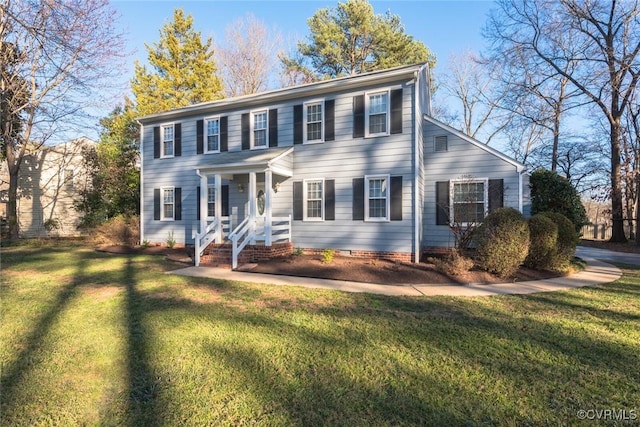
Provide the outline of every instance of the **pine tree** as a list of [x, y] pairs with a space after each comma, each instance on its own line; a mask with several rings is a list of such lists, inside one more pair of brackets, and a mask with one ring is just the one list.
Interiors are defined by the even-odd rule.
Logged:
[[217, 74], [217, 68], [215, 64], [212, 39], [208, 38], [203, 42], [200, 32], [195, 31], [193, 27], [193, 18], [190, 14], [186, 15], [182, 9], [175, 9], [172, 21], [164, 25], [160, 32], [160, 41], [151, 45], [145, 44], [148, 51], [148, 61], [153, 70], [147, 71], [147, 67], [136, 62], [135, 69], [135, 76], [132, 82], [132, 90], [135, 97], [137, 113], [142, 116], [166, 110], [219, 99], [224, 96], [222, 83]]
[[[295, 64], [297, 68], [305, 69], [305, 61], [311, 62], [308, 67], [315, 72], [317, 78], [333, 78], [346, 75], [353, 75], [365, 72], [424, 62], [435, 65], [435, 57], [424, 44], [406, 33], [399, 17], [388, 12], [382, 15], [374, 13], [373, 7], [365, 0], [349, 0], [332, 9], [328, 8], [319, 9], [308, 21], [310, 33], [308, 43], [302, 42], [297, 45], [302, 58], [302, 63]], [[286, 72], [293, 68], [287, 61], [282, 61]]]

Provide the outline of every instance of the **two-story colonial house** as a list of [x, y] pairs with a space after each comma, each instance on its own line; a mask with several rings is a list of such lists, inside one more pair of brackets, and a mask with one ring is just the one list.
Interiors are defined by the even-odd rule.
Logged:
[[291, 252], [293, 247], [311, 250], [335, 249], [356, 256], [379, 257], [418, 262], [425, 247], [450, 247], [454, 243], [449, 226], [464, 212], [467, 221], [478, 221], [492, 209], [503, 205], [526, 211], [528, 183], [524, 165], [442, 123], [431, 116], [428, 66], [413, 65], [189, 106], [140, 118], [142, 143], [141, 238], [151, 243], [164, 243], [170, 238], [178, 243], [195, 246], [196, 264], [219, 251], [222, 244], [230, 247], [233, 268], [247, 259], [280, 255]]

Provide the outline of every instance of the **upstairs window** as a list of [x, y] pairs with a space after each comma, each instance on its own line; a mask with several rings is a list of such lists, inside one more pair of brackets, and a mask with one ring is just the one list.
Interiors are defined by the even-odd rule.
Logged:
[[206, 146], [206, 153], [219, 152], [220, 150], [220, 119], [218, 118], [206, 119], [206, 129], [207, 133]]
[[368, 136], [379, 135], [386, 135], [388, 132], [389, 104], [389, 92], [387, 91], [368, 94], [366, 98], [367, 103], [366, 126]]
[[261, 111], [253, 113], [253, 148], [266, 148], [268, 145], [268, 137], [267, 131], [268, 127], [267, 118], [267, 111]]
[[314, 142], [323, 142], [323, 102], [314, 102], [312, 103], [305, 104], [305, 142], [311, 143]]
[[448, 151], [448, 138], [445, 134], [445, 136], [436, 136], [434, 139], [434, 151], [437, 152], [444, 152]]
[[162, 127], [162, 157], [174, 157], [174, 145], [175, 139], [174, 128], [174, 124], [170, 125], [166, 125]]

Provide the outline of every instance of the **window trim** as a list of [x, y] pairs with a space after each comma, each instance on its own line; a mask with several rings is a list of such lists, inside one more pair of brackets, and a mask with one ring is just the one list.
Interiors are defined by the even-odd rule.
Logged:
[[[364, 126], [365, 130], [364, 137], [367, 138], [372, 137], [385, 136], [390, 135], [391, 107], [391, 92], [392, 88], [384, 88], [386, 89], [368, 91], [364, 93], [364, 105], [365, 115], [364, 119], [365, 123]], [[370, 97], [378, 94], [386, 94], [387, 101], [386, 104], [386, 115], [385, 132], [370, 133]]]
[[[220, 153], [221, 143], [221, 116], [213, 116], [204, 119], [203, 130], [203, 153], [206, 154]], [[218, 121], [218, 150], [209, 150], [208, 137], [209, 137], [208, 130], [208, 123], [214, 121]]]
[[[315, 178], [311, 179], [303, 179], [303, 221], [314, 222], [325, 222], [325, 202], [326, 198], [325, 193], [325, 178]], [[308, 217], [308, 184], [312, 182], [322, 182], [321, 207], [321, 217]]]
[[[175, 187], [172, 186], [160, 187], [160, 198], [161, 196], [160, 205], [160, 221], [175, 221], [176, 206], [176, 202]], [[165, 216], [165, 191], [170, 190], [173, 192], [172, 216], [170, 217]]]
[[[324, 99], [315, 99], [303, 103], [303, 144], [317, 144], [325, 142], [325, 110]], [[321, 135], [320, 139], [308, 140], [308, 107], [314, 105], [320, 105], [321, 109], [321, 118], [320, 123]]]
[[[269, 109], [261, 109], [259, 110], [255, 110], [250, 112], [250, 150], [260, 150], [269, 148]], [[265, 135], [265, 142], [264, 146], [255, 146], [255, 115], [258, 114], [262, 114], [262, 112], [265, 116], [265, 125], [264, 129]]]
[[[216, 187], [215, 183], [208, 183], [206, 188], [207, 190], [207, 207], [206, 218], [209, 222], [215, 218], [215, 209], [216, 195], [215, 193]], [[214, 199], [212, 203], [213, 203], [213, 210], [214, 214], [213, 216], [209, 216], [209, 203], [210, 205], [209, 198], [209, 190], [212, 189], [213, 191]]]
[[[160, 125], [160, 158], [171, 158], [175, 157], [175, 123], [168, 123]], [[164, 138], [165, 134], [165, 128], [171, 127], [173, 131], [172, 148], [172, 154], [168, 156], [165, 152], [165, 142]]]
[[[455, 208], [455, 184], [462, 184], [483, 183], [484, 187], [483, 195], [484, 199], [484, 212], [483, 219], [488, 215], [489, 201], [488, 193], [489, 179], [488, 177], [482, 177], [480, 178], [471, 178], [467, 179], [461, 178], [450, 180], [449, 197], [449, 212], [450, 224], [452, 227], [455, 223], [455, 218], [454, 214]], [[476, 222], [464, 222], [460, 225], [467, 226], [477, 224]]]
[[[381, 174], [383, 175], [365, 175], [364, 190], [364, 222], [390, 222], [390, 203], [391, 199], [390, 194], [390, 174], [385, 174], [387, 175]], [[369, 191], [370, 181], [374, 179], [386, 179], [386, 204], [385, 209], [386, 217], [370, 217], [369, 206]]]

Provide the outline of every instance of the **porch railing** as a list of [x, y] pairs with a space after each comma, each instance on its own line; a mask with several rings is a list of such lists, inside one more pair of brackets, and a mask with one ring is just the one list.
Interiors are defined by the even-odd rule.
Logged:
[[238, 255], [246, 246], [251, 241], [255, 240], [255, 221], [250, 221], [250, 218], [246, 217], [228, 236], [232, 243], [232, 269], [236, 269], [238, 265]]
[[231, 218], [227, 216], [220, 218], [221, 224], [221, 235], [219, 236], [217, 232], [219, 219], [215, 218], [210, 222], [207, 225], [204, 230], [196, 234], [195, 239], [195, 265], [199, 266], [201, 257], [208, 246], [212, 243], [222, 243], [224, 240], [224, 234], [230, 234], [232, 229]]
[[[256, 241], [267, 241], [267, 235], [264, 217], [258, 217], [252, 222], [249, 217], [243, 221], [229, 234], [228, 238], [232, 243], [232, 268], [236, 269], [238, 265], [238, 257], [241, 251], [249, 244], [255, 244]], [[272, 217], [272, 223], [270, 233], [271, 243], [283, 241], [291, 241], [291, 215], [284, 217]]]

